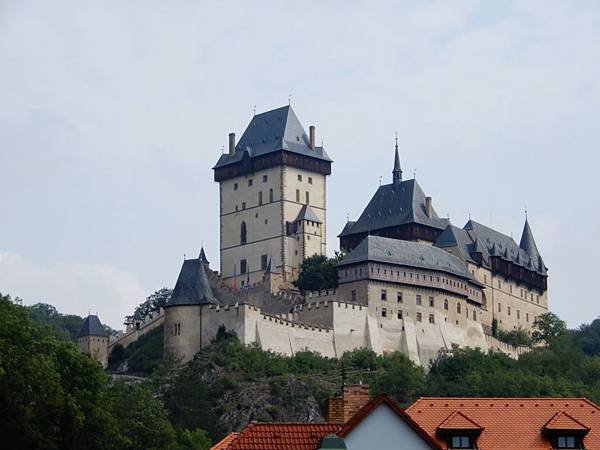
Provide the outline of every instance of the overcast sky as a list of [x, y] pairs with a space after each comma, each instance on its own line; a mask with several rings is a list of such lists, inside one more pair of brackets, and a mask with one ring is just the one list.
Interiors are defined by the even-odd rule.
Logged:
[[256, 104], [257, 113], [287, 104], [288, 98], [305, 127], [313, 123], [334, 163], [328, 182], [328, 251], [332, 254], [347, 215], [356, 219], [380, 183], [391, 180], [394, 134], [397, 130], [405, 177], [415, 175], [439, 214], [461, 227], [470, 217], [519, 239], [527, 205], [531, 227], [549, 270], [550, 306], [573, 327], [600, 315], [600, 300], [597, 293], [600, 220], [598, 179], [600, 115], [600, 3], [596, 1], [413, 1], [247, 2], [55, 1], [0, 0], [0, 292], [22, 297], [26, 303], [49, 302], [64, 312], [84, 315], [91, 311], [113, 327], [154, 289], [174, 286], [184, 255], [195, 256], [203, 243], [214, 268], [218, 266], [218, 187], [212, 180], [212, 169], [231, 130], [241, 136]]

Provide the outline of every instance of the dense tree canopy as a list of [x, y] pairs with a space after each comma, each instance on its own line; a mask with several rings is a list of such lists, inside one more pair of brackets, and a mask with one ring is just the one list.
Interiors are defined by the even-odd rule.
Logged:
[[344, 253], [337, 251], [335, 257], [329, 258], [323, 255], [315, 255], [305, 259], [302, 263], [298, 279], [294, 282], [295, 286], [302, 292], [312, 291], [316, 291], [335, 288], [338, 286], [338, 274], [336, 264], [344, 257]]
[[80, 352], [73, 343], [59, 338], [46, 327], [40, 327], [32, 322], [28, 308], [15, 305], [8, 296], [0, 295], [0, 435], [5, 443], [10, 443], [12, 449], [79, 450], [112, 448], [125, 450], [152, 449], [205, 449], [209, 447], [201, 431], [175, 430], [168, 419], [166, 410], [148, 386], [111, 385], [107, 376], [99, 364], [87, 355]]

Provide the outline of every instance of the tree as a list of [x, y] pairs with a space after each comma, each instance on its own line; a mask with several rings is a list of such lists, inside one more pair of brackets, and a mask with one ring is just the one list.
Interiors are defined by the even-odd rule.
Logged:
[[584, 324], [579, 327], [579, 329], [573, 331], [573, 338], [575, 342], [582, 350], [586, 354], [590, 356], [600, 355], [600, 319], [598, 318], [589, 324]]
[[567, 331], [566, 323], [559, 318], [556, 314], [550, 312], [539, 315], [534, 321], [533, 324], [532, 343], [545, 343], [546, 345], [550, 345], [554, 339], [566, 333]]
[[127, 385], [123, 383], [116, 383], [111, 390], [112, 400], [112, 414], [117, 418], [123, 442], [121, 448], [125, 450], [177, 450], [177, 434], [168, 419], [167, 414], [161, 401], [157, 399], [147, 385], [141, 384]]
[[149, 314], [165, 306], [172, 294], [172, 290], [168, 288], [164, 287], [147, 296], [145, 301], [137, 306], [132, 316], [126, 316], [124, 323], [126, 325], [131, 325], [135, 316], [138, 316], [144, 318]]
[[520, 328], [508, 331], [501, 330], [497, 330], [496, 336], [500, 341], [516, 346], [530, 346], [532, 342], [531, 338], [525, 329]]
[[335, 288], [338, 286], [338, 274], [336, 266], [337, 262], [337, 258], [328, 258], [323, 255], [315, 255], [305, 259], [301, 264], [299, 277], [293, 284], [303, 293], [310, 291], [316, 291]]

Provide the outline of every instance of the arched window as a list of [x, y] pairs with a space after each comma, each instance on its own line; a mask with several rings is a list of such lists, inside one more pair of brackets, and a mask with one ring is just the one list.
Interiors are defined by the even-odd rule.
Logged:
[[444, 302], [444, 309], [447, 310], [448, 310], [448, 299], [445, 299]]
[[456, 310], [459, 315], [461, 312], [461, 306], [460, 302], [457, 302]]
[[247, 229], [245, 221], [242, 221], [240, 227], [240, 241], [241, 245], [245, 245], [247, 242]]

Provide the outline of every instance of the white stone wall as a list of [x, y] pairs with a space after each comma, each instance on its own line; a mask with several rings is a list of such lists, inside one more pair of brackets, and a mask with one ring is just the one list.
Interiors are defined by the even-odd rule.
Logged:
[[200, 350], [200, 322], [201, 306], [197, 305], [166, 307], [164, 313], [164, 336], [163, 340], [164, 348], [164, 358], [173, 363], [184, 363], [192, 359], [195, 354]]

